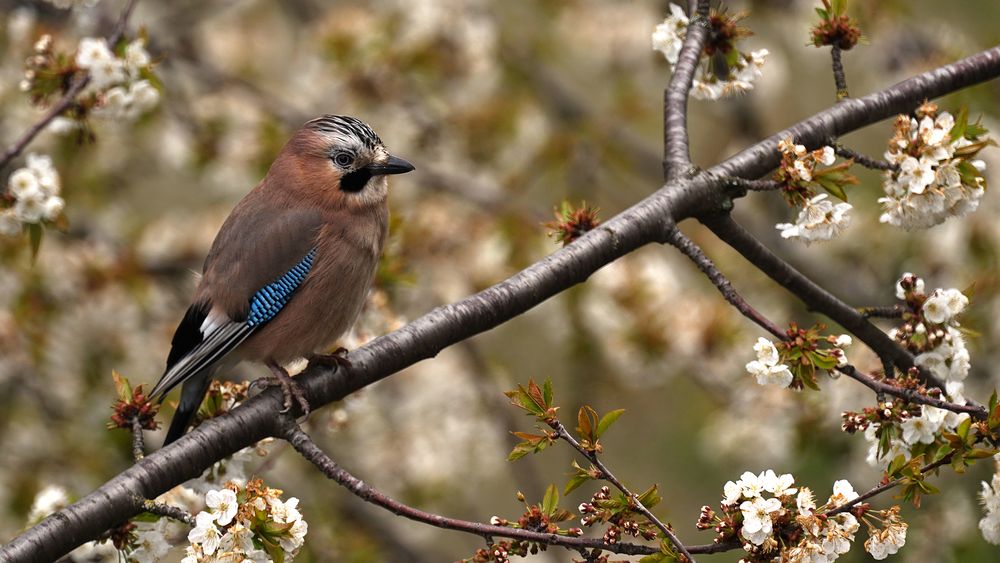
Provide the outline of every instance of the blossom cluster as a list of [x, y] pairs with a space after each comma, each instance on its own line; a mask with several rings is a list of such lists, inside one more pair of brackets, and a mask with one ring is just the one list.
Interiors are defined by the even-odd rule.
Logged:
[[747, 371], [756, 378], [757, 383], [761, 385], [776, 385], [783, 388], [792, 384], [793, 376], [787, 365], [780, 363], [779, 353], [773, 342], [761, 336], [753, 347], [758, 358], [746, 364]]
[[1000, 545], [1000, 456], [995, 456], [996, 466], [996, 470], [989, 483], [982, 481], [982, 489], [979, 495], [980, 500], [984, 507], [985, 515], [979, 522], [979, 528], [985, 540], [995, 545]]
[[[769, 53], [767, 49], [756, 50], [749, 53], [742, 52], [732, 47], [735, 40], [750, 33], [746, 30], [735, 25], [743, 16], [729, 16], [724, 13], [713, 13], [708, 22], [716, 33], [710, 33], [710, 39], [702, 54], [704, 62], [692, 81], [691, 95], [696, 99], [715, 100], [747, 92], [753, 89], [755, 80], [762, 76], [762, 68]], [[651, 37], [653, 50], [660, 51], [672, 68], [676, 65], [690, 21], [687, 15], [681, 7], [670, 3], [671, 15], [656, 27]], [[724, 57], [726, 72], [719, 73], [720, 63], [712, 63], [713, 56]], [[713, 45], [713, 38], [720, 38], [724, 45]]]
[[890, 336], [916, 355], [914, 363], [950, 384], [948, 392], [953, 399], [961, 393], [963, 380], [967, 377], [970, 367], [970, 358], [957, 318], [968, 306], [969, 300], [960, 290], [953, 288], [946, 289], [938, 288], [929, 294], [925, 293], [923, 280], [911, 273], [905, 273], [897, 283], [897, 298], [904, 300], [908, 308], [903, 317], [903, 325], [890, 331]]
[[[819, 333], [823, 327], [819, 325], [810, 329], [801, 329], [793, 324], [786, 333], [787, 340], [777, 344], [764, 337], [759, 337], [753, 348], [758, 358], [746, 364], [746, 370], [761, 385], [775, 385], [782, 388], [791, 387], [799, 390], [805, 386], [816, 388], [815, 372], [817, 368], [828, 370], [845, 366], [848, 362], [844, 349], [852, 344], [852, 338], [846, 334], [822, 337]], [[822, 342], [826, 343], [827, 347], [819, 348]]]
[[[45, 221], [52, 222], [59, 218], [65, 206], [65, 202], [59, 195], [61, 187], [59, 174], [53, 165], [51, 158], [45, 155], [29, 154], [26, 160], [26, 166], [15, 170], [7, 180], [7, 200], [13, 203], [12, 207], [0, 210], [0, 235], [15, 236], [21, 233], [23, 224], [36, 224]], [[0, 207], [5, 203], [0, 197]]]
[[85, 72], [90, 81], [79, 95], [72, 116], [60, 116], [53, 120], [50, 126], [55, 132], [69, 132], [80, 126], [76, 120], [90, 114], [109, 119], [132, 120], [156, 106], [161, 95], [153, 84], [152, 59], [145, 47], [145, 39], [139, 38], [112, 49], [103, 38], [88, 37], [81, 39], [74, 54], [68, 55], [56, 52], [51, 35], [44, 35], [34, 44], [34, 54], [27, 59], [24, 77], [20, 83], [20, 89], [30, 95], [33, 103], [42, 104], [52, 96], [65, 94], [77, 73]]
[[[890, 330], [890, 336], [915, 355], [914, 363], [944, 381], [947, 398], [953, 403], [964, 405], [964, 380], [970, 371], [970, 358], [957, 318], [967, 307], [968, 299], [960, 290], [938, 288], [927, 295], [924, 281], [911, 273], [905, 273], [896, 284], [896, 297], [905, 303], [901, 326]], [[915, 449], [920, 450], [939, 441], [943, 432], [953, 432], [968, 415], [926, 405], [918, 407], [900, 402], [886, 401], [879, 409], [891, 414], [879, 416], [883, 422], [869, 426], [860, 424], [870, 445], [868, 461], [873, 466], [885, 465], [900, 454], [907, 459], [911, 458]], [[881, 435], [891, 426], [899, 426], [890, 430], [888, 441]]]
[[225, 489], [208, 491], [205, 498], [207, 510], [199, 512], [195, 517], [196, 525], [188, 535], [189, 545], [182, 563], [197, 563], [221, 561], [240, 561], [263, 562], [274, 560], [290, 561], [302, 546], [308, 527], [297, 508], [299, 500], [294, 497], [281, 501], [281, 491], [267, 487], [258, 479], [249, 481], [244, 487], [231, 483]]
[[131, 120], [156, 106], [159, 101], [159, 93], [147, 77], [150, 69], [151, 59], [145, 48], [144, 39], [135, 39], [125, 46], [120, 56], [116, 55], [102, 38], [82, 38], [74, 59], [77, 66], [87, 71], [91, 79], [88, 88], [99, 100], [92, 110], [95, 115], [112, 119]]
[[898, 518], [898, 506], [882, 511], [873, 511], [866, 505], [859, 505], [847, 510], [839, 510], [859, 496], [847, 480], [835, 481], [831, 497], [821, 506], [817, 506], [812, 490], [806, 487], [796, 487], [792, 474], [779, 475], [769, 469], [758, 474], [744, 472], [738, 480], [725, 483], [720, 515], [707, 506], [703, 507], [697, 525], [699, 529], [713, 529], [717, 532], [716, 543], [738, 538], [748, 555], [744, 561], [831, 562], [849, 551], [862, 521], [867, 525], [869, 536], [864, 548], [876, 559], [884, 559], [886, 555], [896, 552], [905, 542], [906, 524]]
[[985, 191], [984, 162], [975, 158], [976, 154], [990, 142], [985, 136], [986, 130], [978, 124], [970, 124], [964, 111], [956, 118], [947, 112], [938, 112], [937, 106], [926, 102], [916, 112], [916, 117], [901, 115], [896, 119], [894, 136], [890, 140], [885, 159], [896, 167], [884, 173], [883, 186], [886, 196], [879, 199], [884, 211], [880, 218], [881, 222], [910, 230], [928, 228], [941, 223], [950, 217], [962, 217], [976, 210]]
[[[802, 206], [795, 223], [782, 223], [775, 225], [783, 238], [797, 238], [808, 244], [813, 242], [830, 240], [836, 237], [849, 226], [851, 205], [845, 202], [833, 203], [825, 192], [816, 196], [816, 187], [821, 187], [839, 195], [843, 198], [843, 185], [856, 183], [856, 178], [843, 172], [851, 163], [831, 167], [837, 159], [833, 147], [825, 146], [809, 152], [804, 145], [794, 143], [790, 137], [778, 142], [778, 148], [782, 155], [781, 163], [775, 177], [781, 183], [783, 194], [791, 206]], [[819, 164], [830, 168], [819, 169]]]

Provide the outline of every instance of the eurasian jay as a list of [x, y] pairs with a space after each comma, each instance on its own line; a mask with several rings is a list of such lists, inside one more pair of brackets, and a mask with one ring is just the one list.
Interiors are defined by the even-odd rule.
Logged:
[[307, 122], [288, 140], [262, 181], [239, 202], [224, 223], [211, 246], [192, 304], [174, 333], [165, 372], [149, 395], [160, 400], [176, 385], [183, 383], [180, 401], [165, 440], [168, 445], [184, 433], [200, 405], [213, 376], [243, 360], [264, 362], [284, 386], [286, 409], [291, 407], [290, 381], [282, 363], [323, 352], [353, 324], [362, 307], [377, 268], [388, 230], [387, 175], [407, 173], [415, 168], [408, 162], [390, 154], [374, 131], [362, 121], [348, 116], [326, 115]]

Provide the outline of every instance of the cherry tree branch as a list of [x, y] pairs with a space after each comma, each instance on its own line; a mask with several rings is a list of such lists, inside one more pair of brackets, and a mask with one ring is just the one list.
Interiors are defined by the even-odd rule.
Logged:
[[[700, 218], [718, 237], [740, 253], [756, 267], [799, 298], [812, 310], [823, 313], [860, 339], [880, 357], [889, 359], [904, 372], [915, 366], [911, 354], [896, 343], [855, 308], [847, 304], [808, 278], [775, 254], [728, 215]], [[931, 385], [944, 389], [944, 383], [926, 370], [920, 369], [921, 377]]]
[[676, 179], [686, 172], [691, 166], [687, 121], [687, 105], [693, 80], [709, 30], [707, 17], [709, 9], [709, 0], [698, 0], [690, 2], [692, 8], [687, 32], [670, 81], [664, 93], [664, 156], [663, 160], [664, 178], [668, 180]]
[[609, 482], [630, 499], [630, 502], [634, 504], [636, 509], [641, 513], [663, 533], [669, 540], [680, 554], [684, 555], [690, 563], [696, 563], [690, 552], [669, 527], [660, 520], [640, 501], [639, 497], [628, 489], [603, 463], [595, 453], [587, 450], [569, 433], [561, 422], [554, 420], [548, 424], [555, 430], [559, 437], [568, 443], [601, 472], [601, 479]]
[[[297, 378], [310, 404], [316, 408], [342, 398], [419, 361], [433, 357], [444, 348], [502, 324], [564, 290], [587, 279], [597, 269], [647, 243], [666, 241], [675, 223], [690, 217], [715, 217], [709, 221], [725, 223], [719, 214], [730, 211], [734, 198], [722, 177], [760, 178], [778, 164], [777, 142], [788, 135], [813, 148], [831, 136], [838, 136], [910, 109], [922, 101], [1000, 76], [1000, 47], [994, 47], [956, 62], [916, 76], [871, 95], [846, 100], [748, 148], [701, 174], [674, 180], [575, 241], [498, 284], [452, 304], [435, 309], [398, 330], [378, 338], [349, 354], [353, 368], [332, 373], [326, 368], [311, 366]], [[173, 444], [149, 455], [70, 506], [57, 512], [0, 547], [0, 560], [15, 561], [53, 560], [142, 510], [130, 501], [133, 494], [152, 499], [176, 485], [201, 474], [210, 465], [263, 438], [283, 433], [275, 413], [282, 408], [282, 395], [275, 389], [261, 394], [225, 415], [204, 423]], [[787, 282], [786, 264], [778, 258], [776, 275]], [[913, 364], [910, 355], [896, 349], [899, 362]], [[878, 331], [863, 319], [860, 328]], [[801, 285], [801, 273], [791, 277], [793, 282]], [[884, 341], [868, 338], [879, 345]]]
[[886, 383], [859, 371], [852, 364], [837, 368], [838, 371], [863, 384], [876, 393], [886, 394], [901, 398], [911, 403], [928, 405], [958, 413], [965, 413], [977, 420], [986, 420], [989, 413], [984, 407], [973, 405], [963, 405], [939, 399], [918, 393], [911, 389], [905, 389]]
[[870, 169], [886, 171], [887, 170], [894, 170], [899, 167], [886, 161], [876, 159], [846, 147], [831, 140], [832, 147], [837, 155], [846, 159], [850, 159], [863, 166]]
[[600, 539], [566, 536], [450, 518], [417, 509], [394, 500], [356, 477], [332, 460], [298, 425], [292, 421], [285, 423], [283, 438], [300, 454], [330, 479], [342, 486], [350, 492], [365, 501], [385, 509], [397, 515], [440, 528], [454, 530], [479, 535], [491, 542], [491, 537], [503, 537], [565, 547], [569, 549], [598, 549], [615, 553], [632, 555], [657, 553], [660, 549], [636, 544], [622, 543], [609, 544]]
[[831, 52], [832, 70], [837, 90], [836, 95], [838, 101], [842, 100], [849, 97], [849, 93], [846, 82], [846, 78], [844, 68], [842, 61], [842, 51], [838, 44], [833, 44], [831, 48]]
[[696, 265], [716, 287], [726, 300], [731, 304], [742, 314], [779, 339], [784, 340], [787, 336], [782, 329], [761, 314], [755, 309], [735, 290], [730, 282], [696, 244], [687, 237], [678, 229], [674, 229], [668, 241], [696, 264]]
[[[0, 170], [6, 167], [10, 161], [19, 156], [35, 137], [43, 131], [54, 119], [62, 114], [71, 107], [77, 97], [90, 82], [89, 72], [76, 76], [65, 94], [57, 101], [32, 125], [0, 155]], [[129, 19], [133, 12], [138, 0], [128, 0], [120, 15], [114, 28], [107, 40], [108, 47], [113, 49], [124, 35]]]

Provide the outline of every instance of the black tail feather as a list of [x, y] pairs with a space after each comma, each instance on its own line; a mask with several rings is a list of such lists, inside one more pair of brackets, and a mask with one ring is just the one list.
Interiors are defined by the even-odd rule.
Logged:
[[165, 446], [179, 439], [186, 431], [198, 410], [208, 390], [211, 381], [210, 370], [204, 370], [183, 383], [180, 401], [172, 420], [163, 444]]

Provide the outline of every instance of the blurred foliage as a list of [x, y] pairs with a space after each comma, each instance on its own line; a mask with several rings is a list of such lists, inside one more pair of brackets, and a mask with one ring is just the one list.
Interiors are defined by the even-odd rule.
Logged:
[[[649, 34], [668, 12], [666, 2], [428, 0], [367, 1], [140, 1], [132, 26], [144, 28], [162, 87], [160, 108], [134, 123], [94, 122], [94, 144], [44, 132], [29, 150], [51, 153], [63, 180], [68, 231], [47, 233], [35, 265], [25, 240], [0, 239], [0, 535], [9, 539], [23, 527], [35, 493], [53, 483], [80, 497], [131, 464], [127, 434], [104, 429], [116, 394], [110, 375], [115, 369], [135, 384], [155, 381], [214, 234], [235, 202], [257, 182], [291, 130], [322, 112], [355, 115], [370, 123], [392, 150], [417, 164], [417, 172], [392, 181], [393, 234], [376, 291], [346, 347], [352, 348], [444, 303], [490, 285], [557, 248], [542, 225], [563, 200], [591, 202], [606, 220], [661, 184], [662, 89], [668, 80], [665, 61], [650, 49]], [[697, 542], [699, 506], [717, 503], [723, 483], [745, 470], [789, 472], [818, 491], [845, 477], [861, 491], [878, 482], [879, 472], [865, 465], [866, 443], [840, 433], [840, 412], [869, 404], [870, 392], [850, 381], [818, 377], [822, 392], [803, 394], [757, 386], [743, 369], [759, 331], [730, 308], [702, 276], [672, 249], [649, 247], [605, 268], [589, 280], [521, 317], [310, 416], [309, 430], [334, 459], [385, 493], [429, 511], [480, 521], [519, 510], [509, 491], [542, 499], [545, 485], [563, 477], [572, 452], [559, 450], [509, 463], [504, 458], [518, 440], [501, 391], [529, 377], [554, 380], [568, 413], [587, 402], [599, 412], [629, 409], [603, 447], [605, 458], [633, 483], [658, 483], [663, 502], [657, 507], [685, 542]], [[981, 335], [969, 342], [973, 366], [966, 394], [980, 398], [999, 383], [991, 369], [1000, 332], [999, 199], [989, 190], [978, 213], [912, 234], [878, 223], [879, 173], [859, 171], [860, 185], [851, 188], [855, 224], [837, 241], [807, 247], [780, 239], [774, 225], [793, 216], [778, 194], [755, 194], [737, 203], [736, 217], [802, 271], [855, 306], [890, 304], [898, 275], [916, 271], [933, 287], [976, 287], [964, 324]], [[814, 1], [771, 0], [734, 4], [749, 10], [750, 46], [772, 52], [753, 93], [730, 101], [690, 104], [694, 162], [706, 166], [835, 102], [828, 50], [809, 47]], [[483, 546], [478, 539], [404, 520], [358, 502], [279, 444], [257, 470], [270, 484], [304, 500], [310, 528], [300, 561], [450, 561]], [[893, 1], [851, 4], [864, 39], [843, 57], [851, 93], [858, 96], [997, 43], [1000, 4]], [[12, 140], [40, 115], [17, 88], [33, 39], [48, 31], [64, 49], [109, 29], [122, 3], [109, 0], [68, 12], [41, 2], [2, 0], [0, 4], [0, 139]], [[997, 553], [978, 535], [975, 493], [988, 470], [983, 463], [967, 477], [934, 480], [945, 494], [926, 498], [921, 511], [903, 508], [912, 536], [898, 558], [909, 561], [992, 561]], [[819, 320], [697, 225], [684, 224], [684, 231], [703, 247], [753, 305], [780, 324], [810, 325]], [[965, 104], [991, 131], [999, 131], [996, 82], [953, 94], [940, 102], [950, 112]], [[889, 120], [841, 139], [854, 149], [880, 156], [892, 131]], [[847, 352], [860, 369], [875, 370], [880, 365], [857, 345]], [[998, 150], [985, 150], [988, 181], [1000, 167]], [[568, 561], [572, 554], [550, 548], [539, 560]], [[590, 497], [583, 487], [562, 499], [568, 507]], [[234, 378], [252, 377], [256, 368], [241, 365]], [[734, 553], [698, 559], [729, 562]], [[844, 561], [865, 559], [857, 546]]]

